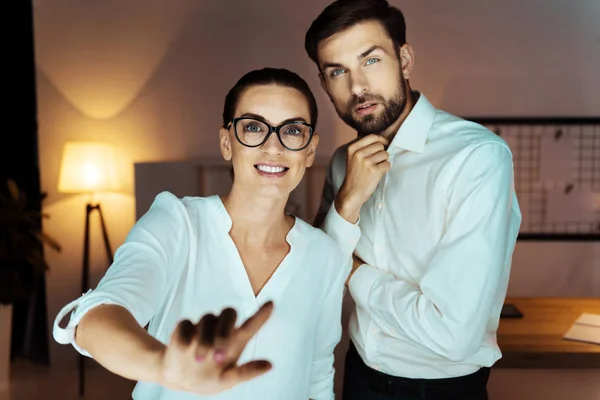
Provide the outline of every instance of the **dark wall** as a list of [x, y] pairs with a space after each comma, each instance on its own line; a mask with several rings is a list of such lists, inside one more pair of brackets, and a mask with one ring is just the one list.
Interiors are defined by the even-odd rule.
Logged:
[[[5, 40], [3, 61], [6, 81], [4, 87], [9, 91], [4, 95], [3, 120], [3, 131], [0, 137], [0, 191], [7, 193], [6, 182], [10, 177], [25, 191], [29, 200], [28, 207], [33, 210], [41, 210], [40, 185], [38, 156], [37, 117], [33, 20], [32, 0], [20, 0], [8, 3], [4, 15], [6, 26], [10, 28]], [[32, 268], [24, 268], [23, 282], [33, 290], [29, 297], [20, 299], [14, 304], [12, 342], [12, 358], [20, 357], [43, 363], [49, 363], [45, 278], [43, 274], [31, 274]]]

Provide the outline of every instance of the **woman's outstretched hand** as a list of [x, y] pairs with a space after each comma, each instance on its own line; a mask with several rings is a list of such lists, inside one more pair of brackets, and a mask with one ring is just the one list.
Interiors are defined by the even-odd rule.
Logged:
[[215, 394], [231, 388], [241, 383], [262, 375], [271, 369], [271, 363], [266, 360], [254, 360], [242, 365], [237, 364], [239, 358], [248, 341], [252, 338], [267, 320], [272, 312], [273, 306], [272, 302], [268, 302], [238, 328], [234, 328], [238, 314], [232, 308], [227, 308], [218, 316], [207, 314], [195, 325], [187, 320], [181, 321], [176, 327], [173, 333], [169, 344], [162, 355], [160, 377], [160, 384], [170, 389], [190, 392], [205, 395]]

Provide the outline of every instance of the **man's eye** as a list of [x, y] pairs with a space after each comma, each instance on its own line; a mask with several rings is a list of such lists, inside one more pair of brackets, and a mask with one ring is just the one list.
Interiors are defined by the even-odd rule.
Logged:
[[336, 69], [330, 72], [330, 76], [334, 77], [337, 76], [338, 76], [344, 72], [342, 69]]
[[379, 59], [375, 58], [372, 58], [367, 60], [366, 65], [371, 65], [376, 63], [379, 62]]

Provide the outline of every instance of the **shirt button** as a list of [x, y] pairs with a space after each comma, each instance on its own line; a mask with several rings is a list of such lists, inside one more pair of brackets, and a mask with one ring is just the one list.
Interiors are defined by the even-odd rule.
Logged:
[[376, 207], [379, 211], [380, 210], [383, 208], [383, 204], [380, 202], [379, 201], [376, 205]]

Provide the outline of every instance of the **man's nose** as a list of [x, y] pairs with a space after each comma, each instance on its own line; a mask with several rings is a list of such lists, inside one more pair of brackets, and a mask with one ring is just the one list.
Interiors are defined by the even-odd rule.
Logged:
[[357, 97], [361, 97], [364, 93], [368, 91], [368, 83], [366, 79], [363, 74], [359, 73], [353, 73], [351, 76], [351, 90], [353, 94]]

